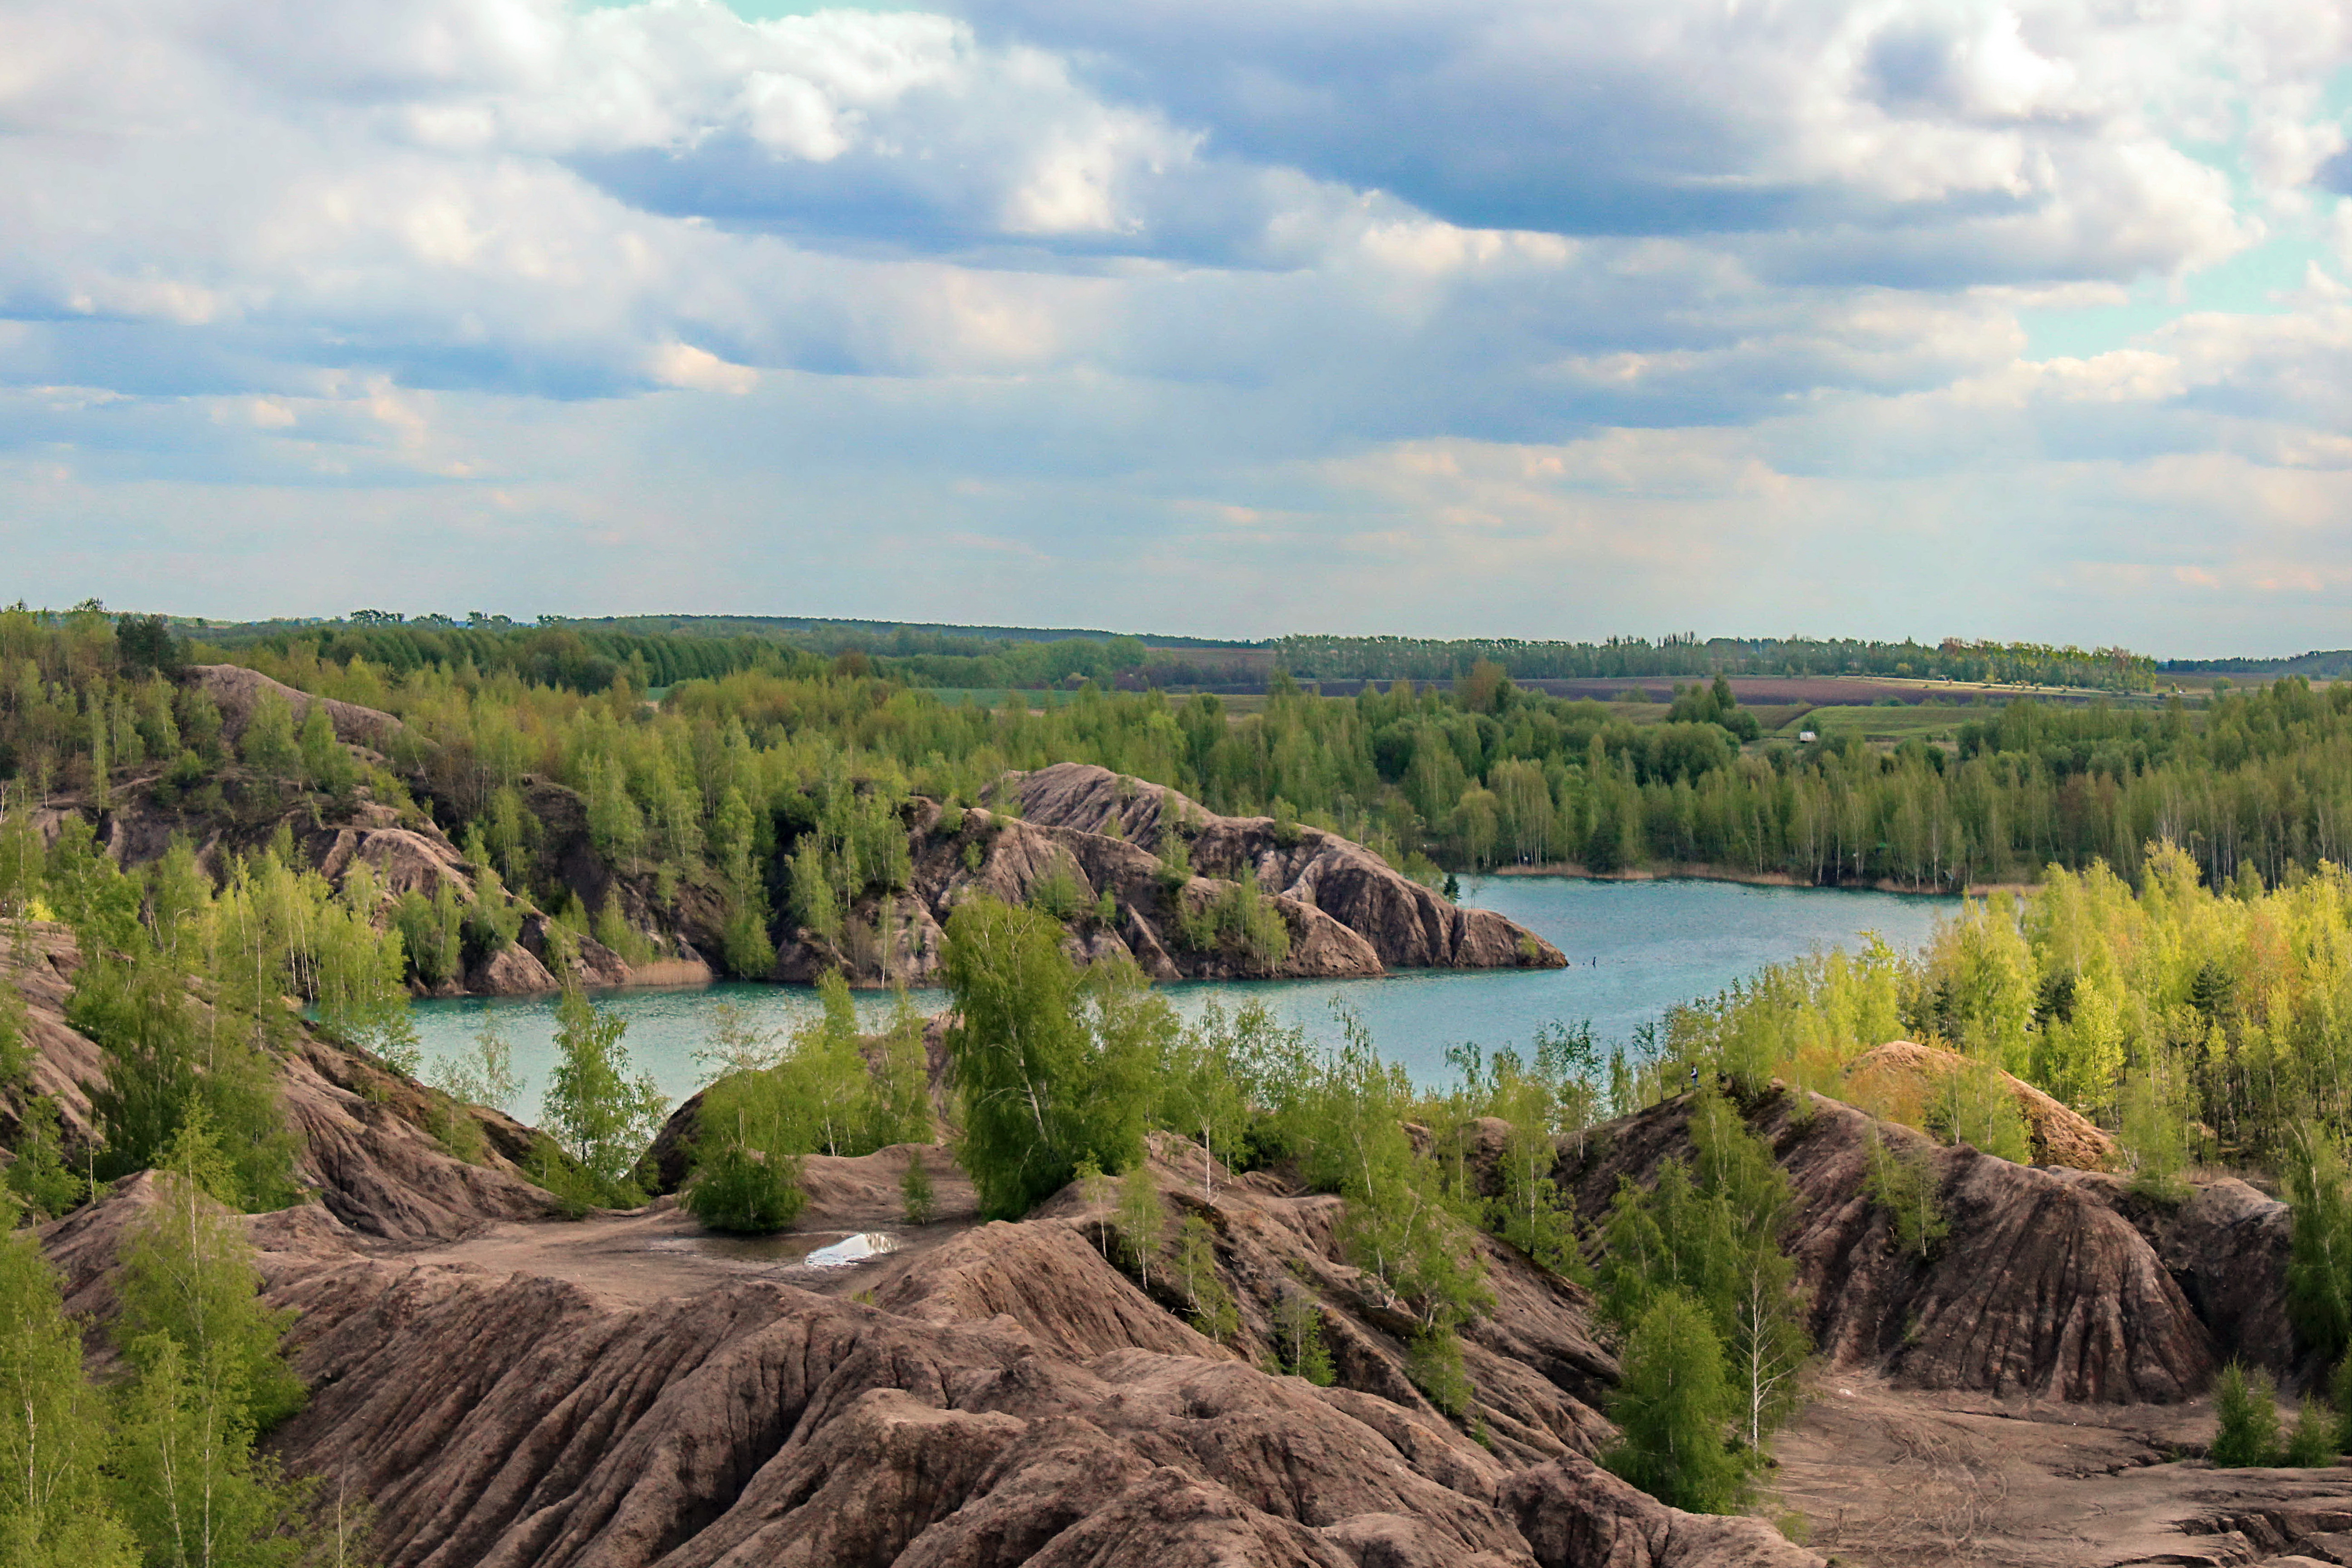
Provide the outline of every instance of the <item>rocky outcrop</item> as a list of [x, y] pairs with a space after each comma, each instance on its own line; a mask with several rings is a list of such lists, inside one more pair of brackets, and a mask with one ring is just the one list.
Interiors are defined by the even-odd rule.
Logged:
[[[1856, 1102], [1874, 1106], [1903, 1105], [1916, 1112], [1928, 1106], [1945, 1081], [1967, 1068], [1967, 1058], [1951, 1050], [1898, 1040], [1883, 1045], [1857, 1058], [1846, 1069], [1845, 1079]], [[2004, 1072], [1998, 1076], [2015, 1102], [2024, 1122], [2035, 1163], [2089, 1171], [2115, 1170], [2125, 1163], [2113, 1140], [2092, 1122], [2042, 1091]]]
[[[279, 1062], [279, 1104], [299, 1142], [295, 1174], [329, 1215], [358, 1233], [390, 1240], [419, 1242], [454, 1237], [497, 1220], [537, 1218], [554, 1213], [552, 1199], [523, 1178], [520, 1167], [539, 1136], [494, 1110], [465, 1107], [304, 1029]], [[27, 1097], [35, 1092], [55, 1099], [68, 1145], [86, 1149], [101, 1141], [91, 1118], [88, 1087], [105, 1079], [107, 1054], [66, 1021], [65, 1007], [80, 956], [69, 931], [52, 923], [25, 921], [22, 949], [0, 933], [0, 983], [13, 985], [26, 1001], [26, 1037], [36, 1052], [27, 1084], [0, 1092], [10, 1143]], [[473, 1120], [484, 1148], [478, 1165], [453, 1158], [429, 1129]]]
[[[957, 901], [978, 891], [1013, 902], [1060, 907], [1074, 954], [1085, 961], [1128, 956], [1156, 979], [1343, 978], [1376, 976], [1393, 967], [1556, 967], [1565, 962], [1553, 946], [1494, 911], [1455, 908], [1356, 844], [1317, 828], [1213, 815], [1172, 790], [1088, 765], [1067, 763], [1006, 776], [989, 794], [997, 807], [947, 813], [933, 802], [917, 801], [908, 827], [913, 875], [905, 892], [859, 903], [840, 942], [799, 930], [779, 943], [776, 978], [803, 984], [837, 966], [861, 984], [924, 983], [937, 974], [942, 927]], [[1287, 936], [1279, 957], [1223, 933], [1202, 934], [1247, 877]], [[1160, 850], [1163, 832], [1182, 840], [1193, 875], [1171, 874]]]
[[308, 719], [310, 704], [322, 702], [338, 741], [390, 756], [409, 734], [400, 720], [380, 710], [337, 700], [317, 698], [250, 668], [231, 665], [189, 666], [185, 677], [206, 694], [222, 714], [224, 736], [234, 741], [242, 735], [265, 696], [273, 695], [288, 706], [297, 729]]
[[1187, 837], [1192, 867], [1204, 877], [1231, 880], [1252, 871], [1262, 888], [1324, 913], [1365, 940], [1382, 965], [1393, 968], [1559, 967], [1566, 961], [1554, 948], [1495, 911], [1458, 908], [1396, 871], [1365, 847], [1318, 827], [1278, 824], [1271, 817], [1234, 818], [1212, 813], [1175, 791], [1087, 764], [1063, 763], [1004, 779], [991, 797], [1015, 796], [1024, 821], [1101, 835], [1108, 830], [1130, 845], [1156, 846], [1163, 830]]
[[[1831, 1363], [1877, 1367], [1901, 1385], [2084, 1401], [2179, 1401], [2203, 1390], [2216, 1364], [2215, 1338], [2151, 1245], [2128, 1220], [2066, 1173], [2019, 1166], [1966, 1147], [1937, 1148], [1919, 1134], [1828, 1100], [1776, 1089], [1749, 1110], [1749, 1124], [1769, 1141], [1804, 1202], [1790, 1247], [1811, 1297], [1814, 1340]], [[1688, 1095], [1586, 1134], [1580, 1155], [1563, 1159], [1581, 1211], [1597, 1219], [1624, 1176], [1647, 1184], [1665, 1159], [1690, 1156]], [[1873, 1132], [1898, 1151], [1915, 1151], [1929, 1160], [1950, 1234], [1924, 1258], [1899, 1245], [1893, 1220], [1864, 1190]]]
[[2286, 1275], [2292, 1243], [2292, 1215], [2289, 1206], [2238, 1179], [2226, 1177], [2192, 1185], [2187, 1197], [2176, 1203], [2134, 1191], [2123, 1177], [2085, 1173], [2069, 1177], [2080, 1192], [2109, 1206], [2138, 1230], [2210, 1332], [2221, 1356], [2262, 1367], [2283, 1377], [2327, 1370], [2304, 1365], [2287, 1312]]
[[[1515, 1384], [1483, 1342], [1469, 1348], [1483, 1439], [1431, 1409], [1385, 1361], [1394, 1343], [1360, 1309], [1362, 1287], [1332, 1256], [1331, 1200], [1285, 1194], [1260, 1178], [1221, 1180], [1213, 1201], [1187, 1192], [1198, 1149], [1162, 1138], [1153, 1154], [1171, 1210], [1210, 1219], [1219, 1275], [1240, 1300], [1244, 1325], [1229, 1345], [1212, 1344], [1101, 1253], [1099, 1219], [1075, 1190], [1021, 1225], [986, 1225], [864, 1274], [855, 1300], [758, 1279], [637, 1308], [546, 1278], [359, 1255], [331, 1219], [256, 1221], [270, 1301], [299, 1310], [292, 1343], [314, 1398], [272, 1441], [292, 1468], [334, 1478], [371, 1497], [387, 1568], [470, 1562], [541, 1568], [861, 1562], [938, 1568], [1022, 1563], [1166, 1568], [1170, 1564], [1539, 1568], [1583, 1563], [1818, 1568], [1821, 1561], [1755, 1521], [1704, 1520], [1670, 1510], [1595, 1468], [1586, 1456], [1608, 1428], [1552, 1378], [1588, 1387], [1614, 1370], [1582, 1334], [1580, 1297], [1553, 1281], [1530, 1297], [1504, 1256], [1496, 1319], [1528, 1345], [1552, 1342], [1552, 1362], [1518, 1364]], [[1339, 1346], [1381, 1342], [1331, 1389], [1265, 1372], [1259, 1288], [1316, 1289]], [[904, 1150], [826, 1164], [824, 1208], [869, 1204], [903, 1163]], [[1540, 1390], [1552, 1407], [1583, 1412], [1554, 1434], [1528, 1408]], [[86, 1275], [95, 1250], [87, 1236], [73, 1244]]]

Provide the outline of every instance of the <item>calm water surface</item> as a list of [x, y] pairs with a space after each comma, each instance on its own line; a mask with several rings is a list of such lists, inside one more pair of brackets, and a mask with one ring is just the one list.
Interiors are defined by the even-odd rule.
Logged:
[[[1758, 887], [1689, 880], [1619, 883], [1544, 877], [1466, 879], [1462, 901], [1502, 912], [1554, 942], [1571, 961], [1559, 971], [1418, 972], [1350, 982], [1187, 983], [1165, 988], [1179, 1011], [1190, 1016], [1209, 1000], [1262, 999], [1277, 1016], [1322, 1039], [1336, 1039], [1335, 1001], [1360, 1014], [1382, 1050], [1426, 1081], [1443, 1077], [1444, 1047], [1463, 1041], [1523, 1047], [1546, 1022], [1590, 1019], [1602, 1040], [1622, 1040], [1675, 1004], [1714, 993], [1767, 963], [1828, 948], [1856, 948], [1864, 931], [1875, 931], [1899, 949], [1917, 946], [1956, 905], [1953, 900], [1866, 892]], [[723, 983], [696, 989], [613, 993], [599, 1001], [629, 1021], [625, 1042], [635, 1063], [675, 1099], [691, 1093], [704, 1075], [693, 1054], [706, 1043], [710, 1006], [722, 999], [746, 1007], [762, 1026], [786, 1033], [819, 1012], [813, 991]], [[426, 1059], [460, 1051], [486, 1021], [493, 1021], [514, 1047], [515, 1067], [527, 1081], [515, 1113], [532, 1121], [553, 1055], [551, 1000], [469, 1000], [418, 1002], [414, 1010]], [[892, 1005], [887, 994], [860, 993], [857, 1007], [869, 1026], [879, 1026]], [[916, 1002], [928, 1012], [945, 1005], [944, 992], [918, 992]]]

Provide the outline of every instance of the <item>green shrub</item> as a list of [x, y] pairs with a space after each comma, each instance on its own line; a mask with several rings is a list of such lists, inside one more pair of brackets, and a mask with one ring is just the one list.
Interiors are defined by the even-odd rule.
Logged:
[[925, 1225], [930, 1223], [936, 1213], [935, 1189], [921, 1151], [911, 1151], [908, 1163], [900, 1184], [905, 1216], [909, 1224]]
[[1723, 1348], [1704, 1308], [1676, 1288], [1657, 1294], [1635, 1323], [1622, 1357], [1622, 1375], [1608, 1410], [1621, 1428], [1621, 1438], [1602, 1455], [1604, 1465], [1618, 1476], [1668, 1504], [1694, 1512], [1736, 1512], [1748, 1499], [1754, 1455], [1734, 1451], [1726, 1441], [1726, 1423], [1732, 1398], [1725, 1371]]
[[799, 1181], [799, 1162], [796, 1157], [764, 1153], [731, 1140], [699, 1154], [695, 1176], [681, 1196], [682, 1205], [709, 1229], [740, 1234], [770, 1234], [790, 1227], [808, 1201]]
[[1895, 1221], [1900, 1247], [1926, 1260], [1948, 1233], [1948, 1222], [1940, 1206], [1932, 1154], [1927, 1150], [1914, 1147], [1899, 1153], [1887, 1147], [1875, 1128], [1872, 1129], [1864, 1188], [1871, 1201], [1888, 1211]]
[[1073, 872], [1062, 866], [1057, 865], [1031, 884], [1027, 900], [1030, 906], [1054, 920], [1066, 923], [1076, 919], [1089, 909], [1091, 903], [1084, 885]]
[[1283, 1286], [1276, 1304], [1273, 1323], [1277, 1354], [1285, 1371], [1319, 1387], [1332, 1386], [1337, 1378], [1324, 1334], [1322, 1311], [1312, 1294], [1299, 1286]]
[[1465, 1370], [1459, 1337], [1450, 1330], [1443, 1329], [1414, 1336], [1407, 1344], [1407, 1376], [1438, 1410], [1456, 1419], [1466, 1419], [1475, 1409], [1475, 1389]]
[[2233, 1362], [2225, 1367], [2216, 1385], [2217, 1432], [2209, 1452], [2213, 1465], [2224, 1468], [2253, 1468], [2272, 1465], [2279, 1456], [2278, 1417], [2274, 1386], [2268, 1375]]
[[2293, 1468], [2312, 1468], [2332, 1466], [2339, 1448], [2340, 1426], [2333, 1412], [2311, 1394], [2305, 1394], [2300, 1403], [2296, 1424], [2285, 1446], [2284, 1463]]

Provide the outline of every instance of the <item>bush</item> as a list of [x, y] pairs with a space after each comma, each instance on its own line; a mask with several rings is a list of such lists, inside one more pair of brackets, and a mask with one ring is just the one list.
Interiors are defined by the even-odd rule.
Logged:
[[2216, 1385], [2217, 1432], [2209, 1454], [2214, 1466], [2225, 1468], [2256, 1468], [2273, 1464], [2279, 1456], [2278, 1417], [2274, 1386], [2267, 1373], [2249, 1371], [2235, 1361], [2225, 1367]]
[[1412, 1337], [1407, 1347], [1407, 1375], [1437, 1409], [1454, 1419], [1466, 1419], [1475, 1409], [1475, 1388], [1466, 1373], [1459, 1338], [1451, 1330], [1443, 1329]]
[[934, 1186], [921, 1152], [917, 1150], [910, 1152], [908, 1164], [900, 1183], [905, 1217], [911, 1225], [928, 1225], [935, 1215], [936, 1205]]
[[1321, 1310], [1314, 1297], [1304, 1288], [1286, 1286], [1281, 1289], [1275, 1307], [1273, 1324], [1276, 1352], [1284, 1371], [1303, 1378], [1318, 1388], [1331, 1386], [1337, 1379], [1324, 1334]]
[[2339, 1447], [2339, 1424], [2332, 1412], [2313, 1395], [2305, 1394], [2300, 1404], [2297, 1421], [2285, 1447], [2284, 1463], [2293, 1468], [2312, 1468], [2332, 1466]]
[[1091, 901], [1082, 882], [1067, 868], [1058, 865], [1032, 883], [1027, 900], [1030, 906], [1054, 920], [1066, 923], [1076, 919], [1089, 909]]
[[769, 1234], [789, 1228], [808, 1202], [799, 1181], [799, 1162], [796, 1157], [764, 1153], [730, 1140], [698, 1155], [697, 1173], [681, 1196], [681, 1204], [709, 1229], [740, 1234]]
[[1898, 1152], [1888, 1148], [1874, 1128], [1869, 1147], [1864, 1191], [1872, 1201], [1888, 1211], [1895, 1221], [1900, 1247], [1926, 1260], [1948, 1232], [1948, 1221], [1941, 1210], [1932, 1157], [1927, 1150], [1916, 1148]]

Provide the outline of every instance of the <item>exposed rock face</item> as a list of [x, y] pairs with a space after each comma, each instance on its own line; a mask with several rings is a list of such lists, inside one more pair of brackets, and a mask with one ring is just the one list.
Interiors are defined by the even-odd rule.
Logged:
[[[450, 1238], [495, 1219], [540, 1218], [555, 1211], [548, 1194], [521, 1178], [519, 1164], [538, 1136], [494, 1111], [459, 1109], [443, 1097], [304, 1031], [296, 1050], [280, 1060], [280, 1101], [289, 1126], [301, 1141], [296, 1173], [337, 1220], [366, 1235], [405, 1242]], [[68, 1145], [83, 1146], [98, 1141], [85, 1086], [104, 1080], [107, 1055], [66, 1022], [64, 1008], [80, 957], [70, 932], [47, 922], [26, 922], [26, 963], [9, 963], [6, 973], [26, 999], [28, 1042], [37, 1048], [29, 1089], [55, 1097]], [[487, 1146], [484, 1165], [453, 1159], [425, 1130], [437, 1117], [469, 1114], [481, 1124]], [[0, 1096], [13, 1136], [23, 1090]], [[14, 958], [5, 936], [0, 936], [0, 958]]]
[[288, 706], [298, 729], [307, 719], [310, 704], [322, 701], [338, 741], [389, 755], [408, 733], [400, 721], [388, 713], [337, 700], [315, 698], [253, 669], [233, 665], [190, 666], [186, 677], [202, 689], [222, 712], [224, 734], [233, 741], [243, 734], [264, 694], [274, 694]]
[[[314, 1399], [272, 1442], [294, 1468], [343, 1478], [373, 1500], [387, 1565], [491, 1563], [515, 1568], [866, 1562], [929, 1568], [1031, 1563], [1164, 1568], [1171, 1564], [1531, 1568], [1589, 1563], [1817, 1568], [1822, 1561], [1757, 1522], [1677, 1514], [1600, 1471], [1582, 1456], [1602, 1424], [1545, 1440], [1505, 1413], [1519, 1395], [1481, 1345], [1470, 1352], [1492, 1447], [1482, 1447], [1402, 1387], [1394, 1399], [1350, 1386], [1324, 1389], [1258, 1370], [1252, 1329], [1238, 1338], [1249, 1358], [1203, 1339], [1097, 1251], [1097, 1222], [1075, 1192], [1028, 1222], [982, 1226], [869, 1275], [856, 1302], [760, 1279], [634, 1309], [544, 1278], [354, 1256], [331, 1223], [256, 1222], [271, 1301], [301, 1310], [293, 1342]], [[1171, 1189], [1170, 1205], [1215, 1217], [1219, 1269], [1251, 1318], [1261, 1269], [1288, 1279], [1299, 1261], [1326, 1287], [1332, 1328], [1384, 1341], [1357, 1312], [1348, 1269], [1328, 1258], [1331, 1200], [1285, 1197], [1255, 1179], [1223, 1184], [1213, 1205]], [[829, 1204], [868, 1202], [904, 1150], [876, 1154], [870, 1177], [828, 1161]], [[1600, 1375], [1608, 1362], [1573, 1330], [1535, 1321], [1509, 1330], [1532, 1343], [1566, 1332], [1558, 1360]], [[1507, 1296], [1496, 1318], [1580, 1319], [1572, 1289], [1546, 1287], [1555, 1307]], [[1171, 1140], [1158, 1144], [1158, 1171], [1173, 1186], [1197, 1152]], [[1557, 1407], [1576, 1403], [1534, 1365], [1518, 1368]], [[95, 1248], [84, 1238], [74, 1249], [88, 1274]]]
[[[2013, 1099], [2026, 1125], [2035, 1163], [2091, 1171], [2113, 1170], [2123, 1163], [2113, 1140], [2084, 1118], [2044, 1092], [2004, 1072], [2000, 1076]], [[1925, 1104], [1945, 1080], [1966, 1067], [1966, 1059], [1953, 1051], [1895, 1040], [1862, 1055], [1847, 1068], [1846, 1079], [1858, 1100], [1883, 1103], [1889, 1098]]]
[[2293, 1237], [2290, 1206], [2232, 1177], [2197, 1185], [2184, 1203], [2163, 1204], [2131, 1191], [2123, 1177], [2086, 1174], [2073, 1178], [2079, 1190], [2113, 1208], [2140, 1232], [2209, 1329], [2223, 1359], [2239, 1359], [2284, 1376], [2299, 1371], [2298, 1352], [2286, 1310], [2285, 1279]]
[[[2030, 1394], [2071, 1401], [2179, 1401], [2203, 1389], [2216, 1364], [2213, 1337], [2149, 1243], [2106, 1203], [2064, 1173], [2014, 1165], [1966, 1147], [1937, 1149], [1916, 1132], [1816, 1097], [1775, 1091], [1751, 1112], [1751, 1127], [1767, 1137], [1806, 1203], [1790, 1246], [1812, 1295], [1815, 1341], [1832, 1363], [1876, 1366], [1906, 1386]], [[1605, 1211], [1622, 1174], [1647, 1183], [1665, 1158], [1689, 1155], [1687, 1095], [1587, 1134], [1581, 1157], [1562, 1160], [1587, 1215]], [[1891, 1217], [1864, 1194], [1868, 1142], [1874, 1124], [1891, 1146], [1928, 1150], [1951, 1233], [1926, 1261], [1898, 1246]]]
[[[1269, 818], [1223, 818], [1171, 790], [1088, 765], [1067, 763], [1005, 777], [990, 797], [1018, 811], [971, 809], [950, 833], [937, 805], [919, 801], [909, 830], [914, 873], [907, 894], [856, 910], [858, 935], [846, 949], [801, 931], [779, 945], [777, 978], [803, 984], [837, 966], [862, 983], [928, 979], [937, 972], [941, 928], [956, 902], [976, 889], [1013, 903], [1035, 901], [1042, 888], [1058, 884], [1088, 912], [1108, 893], [1113, 916], [1080, 911], [1069, 920], [1071, 949], [1082, 960], [1129, 955], [1154, 978], [1333, 978], [1379, 975], [1391, 967], [1557, 967], [1565, 961], [1551, 945], [1494, 911], [1459, 909], [1393, 870], [1365, 848], [1314, 827], [1279, 827]], [[1276, 963], [1227, 942], [1190, 947], [1181, 933], [1188, 915], [1197, 921], [1244, 875], [1254, 875], [1267, 905], [1287, 927], [1287, 952]], [[1195, 876], [1181, 887], [1164, 880], [1159, 846], [1163, 829], [1184, 836]]]

